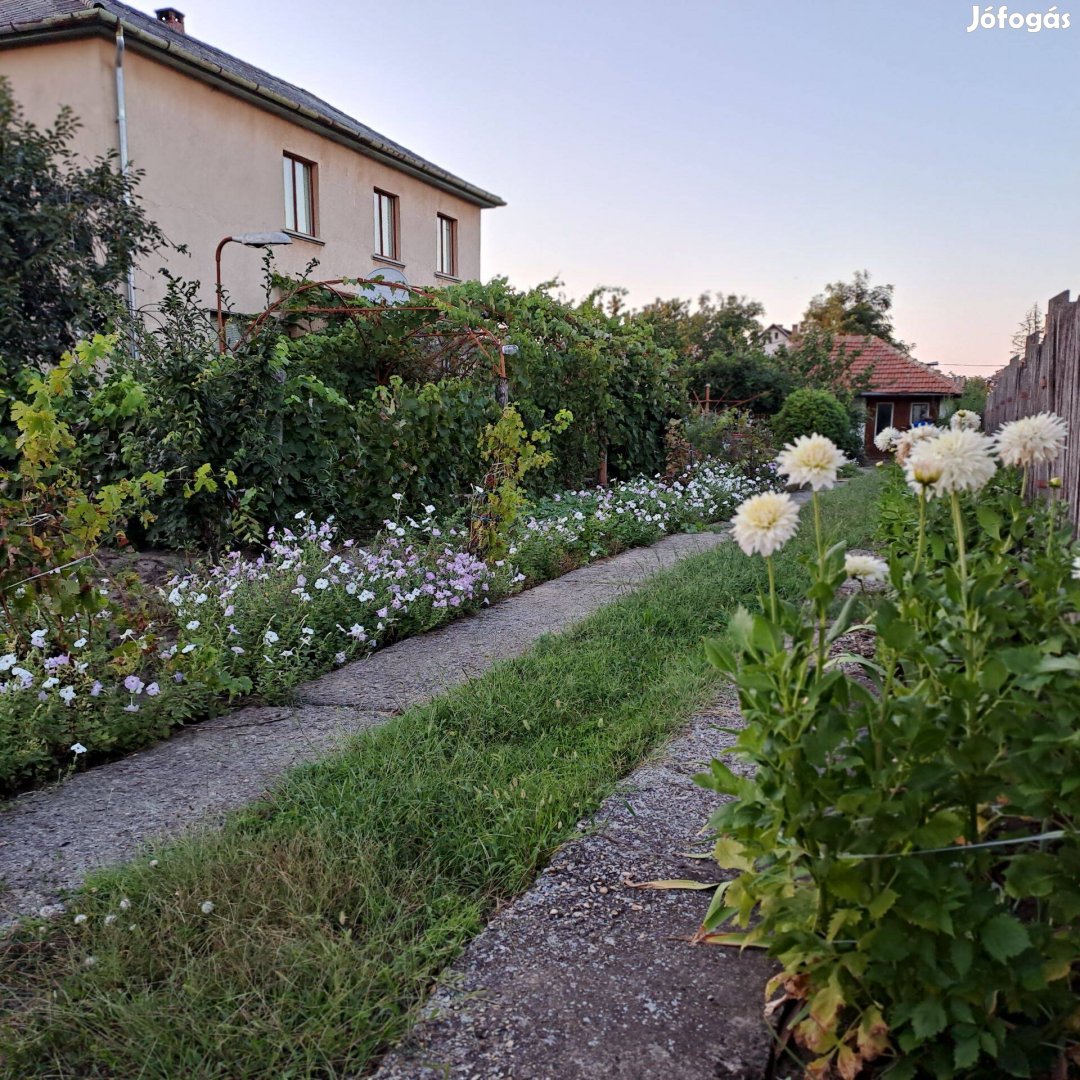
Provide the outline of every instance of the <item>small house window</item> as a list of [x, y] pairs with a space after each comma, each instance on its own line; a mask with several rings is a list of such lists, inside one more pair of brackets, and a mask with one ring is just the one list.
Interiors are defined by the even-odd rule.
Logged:
[[315, 194], [315, 163], [286, 152], [283, 156], [285, 229], [310, 236], [316, 236]]
[[890, 401], [877, 402], [876, 408], [875, 425], [875, 436], [887, 427], [892, 426], [893, 418], [893, 403]]
[[374, 250], [376, 255], [392, 260], [399, 260], [398, 223], [398, 197], [375, 188], [374, 193]]
[[931, 421], [930, 408], [929, 402], [913, 402], [911, 406], [911, 426], [927, 423]]
[[436, 271], [441, 274], [449, 276], [457, 276], [457, 221], [440, 213], [437, 217], [437, 248]]

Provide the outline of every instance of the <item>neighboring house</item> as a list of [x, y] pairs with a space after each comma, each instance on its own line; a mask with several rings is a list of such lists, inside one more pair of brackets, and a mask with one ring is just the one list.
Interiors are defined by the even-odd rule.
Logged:
[[772, 357], [782, 348], [788, 347], [792, 333], [779, 324], [771, 324], [762, 333], [762, 350], [767, 356]]
[[860, 393], [867, 406], [865, 446], [868, 457], [879, 458], [883, 456], [874, 445], [874, 438], [883, 429], [890, 426], [903, 430], [921, 423], [932, 422], [938, 420], [943, 399], [960, 396], [960, 386], [956, 380], [937, 371], [934, 366], [917, 361], [899, 349], [876, 337], [856, 335], [836, 335], [833, 346], [833, 357], [843, 354], [852, 359], [851, 374], [856, 378], [869, 372], [868, 388]]
[[[61, 105], [68, 104], [83, 123], [74, 147], [89, 158], [125, 144], [132, 167], [146, 171], [138, 190], [148, 214], [174, 243], [187, 245], [190, 256], [169, 255], [169, 269], [185, 278], [201, 280], [206, 307], [214, 306], [214, 252], [220, 241], [231, 234], [286, 231], [293, 243], [273, 249], [279, 271], [299, 274], [313, 258], [319, 259], [316, 278], [364, 277], [383, 269], [403, 273], [411, 285], [435, 285], [480, 277], [481, 210], [504, 205], [503, 200], [435, 165], [305, 91], [187, 35], [182, 12], [164, 7], [151, 16], [112, 0], [5, 0], [0, 5], [0, 73], [9, 79], [28, 119], [42, 127], [51, 123]], [[260, 251], [225, 247], [223, 281], [236, 310], [251, 312], [264, 307]], [[155, 254], [135, 274], [136, 301], [140, 306], [161, 299], [164, 285], [155, 272], [165, 259]], [[303, 19], [281, 32], [296, 33]], [[272, 32], [265, 21], [258, 32]]]

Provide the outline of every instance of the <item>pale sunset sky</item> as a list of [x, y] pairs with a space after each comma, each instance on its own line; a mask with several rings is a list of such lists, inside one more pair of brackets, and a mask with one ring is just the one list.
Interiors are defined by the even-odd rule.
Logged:
[[[915, 355], [961, 374], [990, 373], [1008, 361], [1010, 338], [1027, 307], [1080, 284], [1080, 139], [1080, 4], [1068, 30], [981, 29], [969, 33], [974, 7], [959, 0], [670, 0], [666, 4], [637, 0], [423, 0], [387, 5], [331, 0], [178, 0], [190, 33], [302, 86], [421, 155], [508, 200], [508, 207], [484, 213], [483, 273], [525, 287], [559, 276], [573, 298], [598, 285], [624, 285], [634, 307], [659, 297], [694, 297], [706, 290], [745, 294], [765, 304], [766, 320], [791, 324], [823, 285], [863, 268], [896, 287], [895, 324], [898, 337], [916, 344]], [[1044, 13], [1051, 5], [1024, 0], [1007, 13]]]

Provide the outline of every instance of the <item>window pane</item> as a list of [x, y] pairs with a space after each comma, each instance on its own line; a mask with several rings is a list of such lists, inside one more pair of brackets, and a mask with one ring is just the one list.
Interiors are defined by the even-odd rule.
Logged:
[[286, 155], [283, 159], [284, 165], [284, 188], [285, 228], [296, 231], [295, 202], [295, 193], [293, 175], [293, 160]]
[[893, 417], [893, 406], [892, 402], [878, 402], [876, 411], [875, 435], [880, 433], [885, 427], [891, 426]]
[[297, 207], [297, 231], [310, 235], [313, 235], [312, 206], [311, 173], [311, 166], [296, 161], [295, 178], [297, 193], [296, 203]]
[[380, 206], [381, 197], [379, 193], [375, 191], [373, 199], [373, 249], [375, 253], [382, 253]]
[[395, 259], [397, 250], [394, 226], [394, 201], [392, 197], [383, 196], [383, 217], [384, 255]]

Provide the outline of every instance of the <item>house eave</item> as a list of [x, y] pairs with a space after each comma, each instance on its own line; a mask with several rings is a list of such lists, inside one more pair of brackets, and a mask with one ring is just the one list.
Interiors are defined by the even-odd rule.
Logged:
[[500, 197], [435, 168], [420, 167], [391, 147], [363, 137], [300, 103], [250, 80], [246, 80], [185, 50], [182, 38], [170, 31], [168, 36], [153, 34], [126, 21], [114, 13], [98, 8], [82, 12], [53, 17], [30, 24], [0, 22], [0, 50], [91, 36], [112, 37], [118, 24], [122, 26], [128, 47], [239, 98], [337, 142], [483, 209], [492, 209], [507, 205]]

